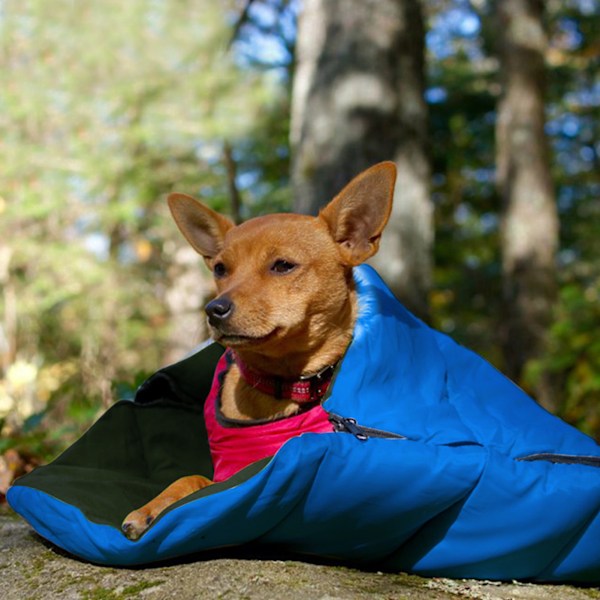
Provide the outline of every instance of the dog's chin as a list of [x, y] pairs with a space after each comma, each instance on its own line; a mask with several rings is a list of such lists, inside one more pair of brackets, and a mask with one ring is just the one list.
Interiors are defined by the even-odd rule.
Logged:
[[225, 332], [212, 328], [212, 336], [215, 341], [225, 346], [235, 348], [240, 348], [260, 346], [274, 338], [277, 334], [277, 328], [274, 329], [269, 333], [265, 335], [248, 335], [236, 332]]

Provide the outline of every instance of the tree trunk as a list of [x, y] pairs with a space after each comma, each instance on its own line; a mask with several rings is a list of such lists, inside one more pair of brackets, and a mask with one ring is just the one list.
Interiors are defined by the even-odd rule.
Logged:
[[235, 224], [240, 224], [242, 221], [241, 213], [242, 199], [237, 183], [237, 165], [234, 158], [233, 149], [230, 143], [227, 140], [224, 144], [223, 153], [223, 160], [226, 170], [229, 197], [230, 211], [232, 219]]
[[[503, 204], [502, 247], [503, 261], [503, 299], [506, 317], [503, 334], [505, 365], [508, 375], [519, 381], [528, 362], [543, 355], [557, 292], [555, 258], [558, 246], [559, 225], [549, 163], [549, 154], [544, 131], [545, 118], [544, 111], [545, 70], [544, 59], [546, 40], [542, 21], [543, 3], [539, 0], [497, 0], [496, 5], [496, 27], [499, 37], [499, 52], [503, 91], [499, 104], [496, 130], [497, 158], [497, 181]], [[542, 375], [534, 393], [540, 403], [550, 410], [557, 409], [557, 396], [548, 375]]]
[[198, 255], [189, 245], [180, 243], [175, 248], [169, 259], [169, 266], [166, 279], [168, 283], [164, 299], [168, 310], [169, 330], [165, 353], [163, 360], [164, 364], [170, 364], [180, 360], [207, 338], [209, 334], [206, 324], [206, 316], [203, 309], [208, 299], [214, 292], [212, 281], [208, 273], [203, 272], [201, 265], [201, 259]]
[[427, 316], [427, 298], [431, 280], [431, 254], [433, 238], [432, 209], [429, 192], [431, 167], [426, 150], [427, 128], [427, 110], [424, 98], [424, 29], [420, 3], [416, 0], [306, 0], [300, 16], [296, 54], [297, 62], [293, 89], [291, 135], [293, 158], [292, 175], [296, 212], [314, 214], [360, 171], [381, 160], [394, 160], [399, 168], [393, 213], [374, 261], [379, 271], [398, 297], [421, 316]]

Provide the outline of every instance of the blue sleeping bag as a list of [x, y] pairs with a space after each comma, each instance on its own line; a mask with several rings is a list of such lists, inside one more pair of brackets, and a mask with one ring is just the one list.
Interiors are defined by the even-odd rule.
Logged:
[[330, 434], [303, 434], [287, 442], [273, 457], [251, 465], [227, 481], [208, 487], [184, 499], [162, 514], [138, 541], [129, 541], [119, 529], [122, 519], [177, 477], [192, 473], [213, 475], [201, 410], [222, 348], [214, 344], [183, 361], [157, 372], [140, 388], [134, 401], [118, 401], [82, 438], [50, 464], [20, 478], [8, 492], [8, 502], [43, 538], [88, 561], [113, 565], [137, 565], [221, 547], [251, 543], [274, 545], [288, 552], [319, 556], [383, 570], [401, 570], [429, 576], [515, 580], [600, 582], [600, 449], [593, 440], [551, 415], [485, 361], [415, 318], [398, 302], [370, 266], [355, 268], [360, 310], [352, 343], [337, 370], [324, 405], [338, 431]]

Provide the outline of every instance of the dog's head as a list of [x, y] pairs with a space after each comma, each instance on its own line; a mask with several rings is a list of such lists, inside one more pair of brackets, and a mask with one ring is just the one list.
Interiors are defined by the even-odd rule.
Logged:
[[189, 196], [177, 193], [171, 194], [168, 200], [173, 217], [185, 237], [195, 250], [203, 256], [216, 281], [218, 296], [205, 307], [214, 339], [224, 345], [274, 356], [317, 347], [332, 328], [348, 317], [348, 307], [352, 286], [351, 268], [363, 262], [377, 252], [381, 235], [390, 215], [396, 172], [393, 162], [385, 162], [374, 166], [357, 176], [315, 217], [292, 214], [276, 214], [255, 218], [236, 226], [228, 219]]

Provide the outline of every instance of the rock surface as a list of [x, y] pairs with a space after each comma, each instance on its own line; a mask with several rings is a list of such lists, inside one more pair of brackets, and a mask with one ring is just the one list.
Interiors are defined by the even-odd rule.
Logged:
[[79, 600], [163, 599], [192, 600], [202, 599], [299, 600], [379, 600], [464, 598], [484, 600], [532, 599], [583, 600], [600, 597], [600, 589], [513, 583], [501, 583], [467, 580], [427, 579], [405, 574], [385, 574], [342, 567], [308, 563], [295, 560], [277, 560], [272, 557], [260, 558], [240, 550], [147, 568], [131, 569], [111, 568], [93, 565], [76, 560], [44, 542], [26, 523], [13, 513], [4, 510], [0, 515], [0, 599], [7, 600], [44, 599]]

